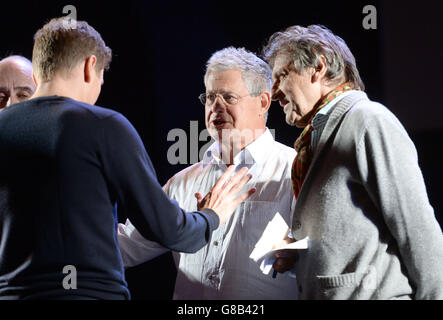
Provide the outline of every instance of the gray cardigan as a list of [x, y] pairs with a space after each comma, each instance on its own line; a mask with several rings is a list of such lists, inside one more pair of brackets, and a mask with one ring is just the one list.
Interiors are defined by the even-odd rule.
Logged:
[[407, 133], [396, 117], [383, 105], [368, 100], [365, 92], [355, 92], [342, 99], [334, 106], [321, 137], [295, 207], [292, 230], [295, 239], [310, 238], [310, 249], [301, 250], [296, 265], [300, 299], [443, 299], [443, 235], [428, 199], [415, 148]]

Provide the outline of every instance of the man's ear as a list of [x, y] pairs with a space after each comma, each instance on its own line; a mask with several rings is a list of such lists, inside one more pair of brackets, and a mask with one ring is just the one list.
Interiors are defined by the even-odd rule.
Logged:
[[86, 83], [90, 83], [92, 80], [93, 73], [97, 72], [95, 70], [97, 59], [95, 55], [91, 55], [84, 60], [84, 80]]
[[261, 113], [264, 115], [268, 110], [271, 104], [271, 96], [269, 92], [268, 92], [265, 91], [260, 94], [261, 108]]
[[32, 78], [36, 88], [38, 87], [38, 84], [37, 79], [34, 73], [32, 74]]
[[326, 60], [324, 56], [322, 54], [319, 59], [319, 63], [318, 63], [317, 67], [313, 68], [313, 73], [311, 77], [311, 81], [312, 83], [316, 82], [321, 81], [325, 78], [327, 71]]

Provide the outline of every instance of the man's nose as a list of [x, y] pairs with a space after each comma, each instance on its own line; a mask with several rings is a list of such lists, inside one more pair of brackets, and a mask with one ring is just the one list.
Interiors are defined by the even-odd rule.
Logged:
[[215, 112], [219, 112], [224, 110], [225, 108], [225, 104], [221, 96], [217, 95], [215, 98], [214, 102], [212, 104], [211, 109]]
[[274, 101], [278, 100], [282, 100], [285, 96], [283, 92], [277, 87], [275, 89], [273, 86], [271, 94], [271, 99]]
[[12, 97], [14, 96], [10, 96], [7, 101], [6, 107], [8, 107], [13, 104], [19, 102], [17, 101]]
[[279, 98], [282, 94], [281, 90], [279, 88], [279, 82], [280, 81], [276, 80], [273, 85], [271, 89], [271, 100], [273, 100], [274, 101], [279, 99]]

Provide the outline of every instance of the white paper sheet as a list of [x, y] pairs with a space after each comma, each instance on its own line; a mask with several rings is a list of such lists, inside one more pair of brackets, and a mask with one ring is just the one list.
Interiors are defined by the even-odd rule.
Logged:
[[277, 212], [273, 219], [269, 222], [262, 235], [249, 257], [261, 266], [260, 268], [264, 274], [269, 274], [269, 273], [276, 258], [275, 255], [276, 251], [287, 249], [294, 250], [303, 249], [307, 249], [309, 245], [309, 238], [307, 237], [301, 240], [287, 244], [278, 245], [280, 242], [286, 238], [290, 231], [288, 226], [279, 213]]

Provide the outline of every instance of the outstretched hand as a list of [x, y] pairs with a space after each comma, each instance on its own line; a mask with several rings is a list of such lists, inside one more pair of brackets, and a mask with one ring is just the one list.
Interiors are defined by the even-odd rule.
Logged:
[[235, 170], [235, 166], [231, 164], [208, 193], [203, 197], [201, 193], [195, 193], [195, 197], [197, 198], [197, 208], [200, 210], [207, 208], [211, 209], [216, 212], [219, 217], [221, 225], [228, 220], [240, 203], [241, 203], [250, 197], [257, 189], [252, 188], [237, 197], [238, 192], [249, 182], [253, 175], [248, 174], [248, 169], [244, 167], [231, 177]]

